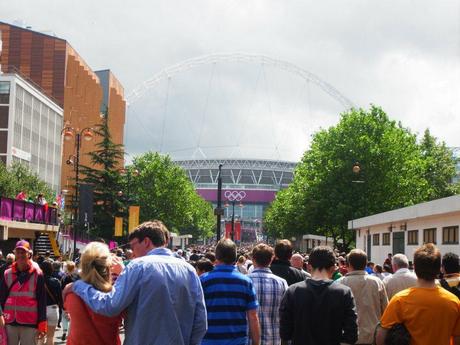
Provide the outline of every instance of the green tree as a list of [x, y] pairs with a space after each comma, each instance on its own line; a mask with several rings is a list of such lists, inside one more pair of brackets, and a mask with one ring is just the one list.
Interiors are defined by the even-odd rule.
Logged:
[[122, 178], [119, 171], [123, 167], [122, 163], [124, 155], [123, 145], [113, 143], [108, 124], [108, 117], [106, 112], [101, 124], [97, 125], [94, 131], [100, 140], [96, 145], [96, 150], [89, 153], [92, 166], [81, 166], [80, 170], [83, 177], [81, 183], [93, 186], [94, 190], [94, 203], [93, 207], [94, 215], [94, 227], [90, 230], [93, 235], [109, 239], [113, 237], [114, 227], [114, 217], [123, 212], [124, 202], [117, 193], [122, 190]]
[[27, 197], [33, 200], [39, 193], [43, 193], [46, 200], [50, 203], [54, 201], [56, 193], [52, 189], [47, 183], [40, 179], [36, 173], [31, 172], [29, 168], [22, 164], [18, 163], [13, 163], [11, 166], [7, 167], [0, 161], [0, 195], [7, 197], [14, 198], [20, 191], [24, 191], [27, 195]]
[[[454, 192], [449, 183], [453, 175], [451, 167], [453, 162], [443, 144], [438, 144], [432, 140], [427, 140], [425, 152], [417, 141], [417, 137], [402, 125], [390, 120], [381, 108], [373, 106], [369, 110], [355, 109], [342, 114], [340, 122], [335, 126], [317, 132], [313, 137], [310, 149], [306, 151], [300, 163], [296, 168], [294, 180], [287, 190], [280, 193], [267, 212], [265, 218], [265, 226], [272, 235], [279, 237], [287, 237], [298, 234], [310, 233], [331, 236], [336, 241], [340, 238], [344, 240], [344, 247], [348, 247], [354, 238], [354, 233], [348, 230], [347, 220], [390, 210], [449, 195]], [[443, 164], [433, 164], [432, 157], [444, 157]], [[359, 163], [360, 170], [358, 174], [353, 172], [354, 163]]]
[[455, 162], [452, 150], [447, 147], [444, 142], [439, 143], [437, 139], [431, 135], [429, 129], [426, 129], [420, 143], [421, 152], [425, 163], [424, 176], [427, 182], [427, 186], [429, 195], [429, 199], [434, 199], [451, 195], [460, 192], [459, 185], [451, 183], [452, 178], [456, 173]]
[[193, 185], [187, 177], [183, 169], [177, 165], [173, 163], [169, 156], [163, 156], [157, 153], [149, 152], [135, 158], [131, 168], [139, 170], [139, 176], [133, 179], [133, 194], [135, 195], [140, 206], [140, 220], [143, 221], [154, 219], [162, 220], [170, 230], [182, 234], [192, 234], [194, 238], [201, 237], [207, 237], [211, 235], [215, 222], [212, 211], [211, 205], [202, 199], [196, 192]]

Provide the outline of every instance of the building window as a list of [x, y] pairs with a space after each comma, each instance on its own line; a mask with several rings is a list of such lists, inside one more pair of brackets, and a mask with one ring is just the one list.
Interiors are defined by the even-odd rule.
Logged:
[[448, 227], [443, 227], [443, 244], [457, 244], [459, 243], [458, 239], [459, 227], [457, 226], [452, 226]]
[[418, 245], [418, 230], [410, 230], [409, 232], [408, 230], [407, 244], [410, 245]]
[[423, 243], [431, 243], [436, 244], [436, 228], [431, 228], [429, 229], [424, 229], [423, 239]]
[[373, 244], [374, 246], [378, 246], [380, 241], [380, 234], [373, 234]]
[[389, 247], [390, 243], [390, 233], [383, 233], [382, 236], [382, 245], [388, 245]]

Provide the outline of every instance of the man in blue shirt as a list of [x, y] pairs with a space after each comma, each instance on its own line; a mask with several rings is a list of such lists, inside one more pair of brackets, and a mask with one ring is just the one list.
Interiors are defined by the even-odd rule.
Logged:
[[75, 282], [72, 291], [82, 298], [94, 312], [109, 316], [116, 316], [126, 309], [127, 315], [125, 322], [125, 345], [198, 345], [206, 332], [207, 326], [207, 317], [201, 285], [193, 267], [183, 260], [174, 257], [169, 249], [165, 248], [169, 234], [167, 229], [161, 221], [154, 221], [141, 224], [130, 234], [128, 239], [135, 257], [119, 276], [111, 292], [105, 293], [99, 291], [83, 281]]
[[228, 239], [222, 239], [217, 245], [215, 254], [216, 256], [216, 265], [213, 271], [203, 274], [200, 278], [203, 287], [208, 315], [208, 322], [209, 328], [203, 339], [202, 345], [246, 345], [248, 342], [248, 323], [249, 325], [249, 334], [253, 345], [260, 345], [260, 331], [257, 310], [258, 304], [255, 291], [251, 279], [242, 274], [236, 269], [235, 264], [237, 257], [236, 247], [235, 243]]

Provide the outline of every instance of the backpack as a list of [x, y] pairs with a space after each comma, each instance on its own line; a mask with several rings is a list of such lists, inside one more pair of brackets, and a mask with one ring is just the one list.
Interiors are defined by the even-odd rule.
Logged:
[[388, 331], [385, 340], [384, 344], [387, 345], [409, 345], [410, 343], [411, 338], [410, 334], [406, 328], [403, 324], [394, 324]]
[[440, 279], [440, 284], [442, 287], [455, 295], [460, 299], [460, 283], [456, 286], [451, 287], [445, 279]]

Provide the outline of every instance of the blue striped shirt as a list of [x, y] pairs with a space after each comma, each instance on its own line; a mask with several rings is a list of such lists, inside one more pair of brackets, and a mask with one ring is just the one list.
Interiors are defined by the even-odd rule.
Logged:
[[235, 266], [231, 265], [217, 265], [214, 270], [205, 274], [200, 277], [203, 289], [208, 317], [208, 330], [201, 344], [204, 345], [246, 345], [248, 341], [248, 325], [246, 315], [247, 311], [258, 308], [258, 304], [255, 291], [251, 279], [238, 272]]

